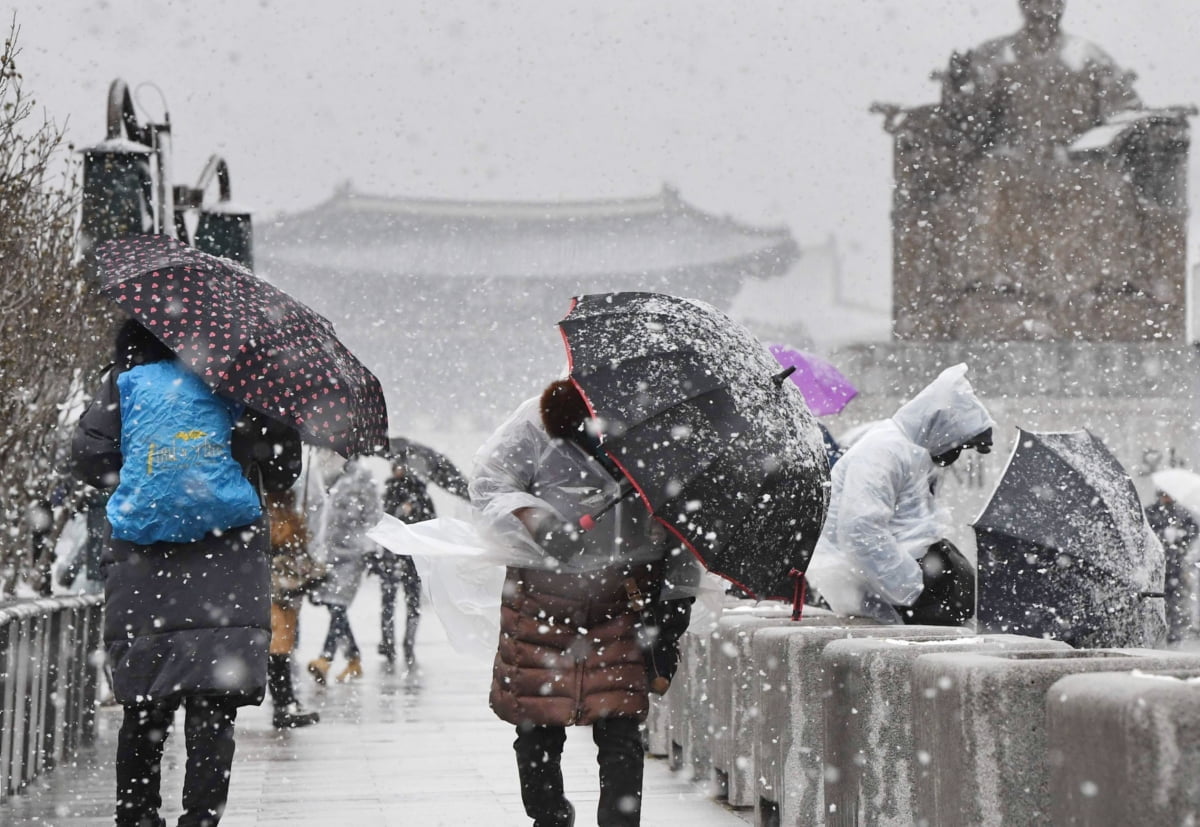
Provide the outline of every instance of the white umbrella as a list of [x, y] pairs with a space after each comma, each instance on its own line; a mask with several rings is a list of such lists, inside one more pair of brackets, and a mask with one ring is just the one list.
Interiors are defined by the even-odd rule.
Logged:
[[1168, 469], [1151, 474], [1151, 480], [1157, 489], [1167, 494], [1180, 505], [1188, 510], [1195, 519], [1200, 520], [1200, 474], [1182, 469]]

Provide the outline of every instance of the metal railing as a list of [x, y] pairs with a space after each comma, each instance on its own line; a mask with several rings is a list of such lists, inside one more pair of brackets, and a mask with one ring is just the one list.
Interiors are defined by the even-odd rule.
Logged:
[[95, 732], [95, 714], [102, 615], [102, 598], [98, 595], [79, 595], [21, 601], [0, 605], [0, 803], [20, 791], [34, 778], [72, 756], [80, 745], [91, 740]]

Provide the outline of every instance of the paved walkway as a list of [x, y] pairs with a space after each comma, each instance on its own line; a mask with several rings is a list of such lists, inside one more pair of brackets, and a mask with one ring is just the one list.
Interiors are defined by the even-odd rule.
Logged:
[[[385, 672], [375, 650], [378, 639], [378, 588], [369, 578], [352, 611], [355, 632], [365, 653], [366, 676], [359, 684], [318, 689], [305, 675], [299, 685], [308, 707], [321, 710], [322, 722], [313, 728], [279, 733], [270, 726], [270, 705], [242, 710], [238, 722], [238, 750], [224, 827], [260, 825], [374, 825], [504, 827], [530, 824], [522, 810], [511, 746], [513, 731], [493, 716], [486, 703], [490, 664], [457, 656], [450, 648], [435, 617], [427, 617], [417, 644], [422, 670], [420, 680]], [[104, 707], [99, 717], [97, 743], [79, 755], [76, 765], [61, 767], [38, 781], [29, 791], [0, 806], [0, 824], [27, 824], [75, 827], [110, 824], [115, 780], [112, 765], [120, 710]], [[649, 827], [742, 827], [752, 819], [749, 811], [737, 813], [704, 797], [696, 787], [668, 769], [665, 760], [647, 758], [643, 823]], [[571, 730], [564, 758], [566, 790], [578, 809], [577, 825], [593, 824], [598, 792], [594, 748], [588, 730]], [[178, 812], [184, 757], [182, 739], [172, 735], [164, 762], [164, 814], [170, 824]], [[300, 662], [314, 656], [327, 625], [323, 609], [305, 606]]]

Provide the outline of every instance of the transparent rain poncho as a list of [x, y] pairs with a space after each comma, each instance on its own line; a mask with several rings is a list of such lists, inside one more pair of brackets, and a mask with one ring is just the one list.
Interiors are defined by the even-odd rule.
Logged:
[[888, 419], [865, 433], [833, 468], [831, 497], [827, 519], [807, 571], [807, 578], [838, 614], [868, 615], [890, 623], [901, 622], [892, 605], [909, 605], [922, 593], [923, 579], [918, 559], [948, 531], [948, 513], [938, 505], [934, 494], [941, 474], [931, 457], [953, 450], [995, 424], [966, 379], [967, 365], [959, 364], [949, 368]]
[[[557, 557], [544, 551], [514, 511], [530, 507], [550, 525], [577, 524], [581, 517], [598, 515], [610, 501], [621, 497], [621, 487], [600, 464], [575, 445], [550, 438], [541, 423], [537, 398], [525, 401], [477, 452], [470, 486], [472, 503], [470, 520], [438, 519], [409, 526], [387, 515], [369, 536], [396, 553], [412, 556], [427, 587], [432, 604], [456, 649], [485, 656], [494, 654], [498, 632], [501, 591], [507, 566], [580, 573], [623, 564], [664, 560], [661, 599], [698, 597], [717, 614], [725, 583], [705, 573], [690, 551], [673, 542], [636, 496], [625, 497], [599, 517], [594, 528], [579, 535], [569, 555]], [[693, 614], [693, 625], [699, 625], [708, 611]]]

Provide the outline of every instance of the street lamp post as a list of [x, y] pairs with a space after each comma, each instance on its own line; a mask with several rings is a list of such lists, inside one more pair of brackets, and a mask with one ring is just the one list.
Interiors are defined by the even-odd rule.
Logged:
[[[127, 83], [117, 78], [109, 88], [106, 140], [84, 150], [84, 177], [80, 250], [85, 256], [101, 242], [131, 233], [156, 233], [175, 237], [202, 250], [252, 266], [253, 254], [251, 212], [232, 203], [228, 164], [218, 155], [211, 156], [194, 188], [183, 185], [171, 186], [171, 122], [164, 106], [163, 122], [139, 124]], [[203, 204], [205, 191], [214, 179], [218, 181], [218, 202], [208, 205]], [[187, 216], [193, 210], [197, 212], [194, 240], [189, 237]]]

